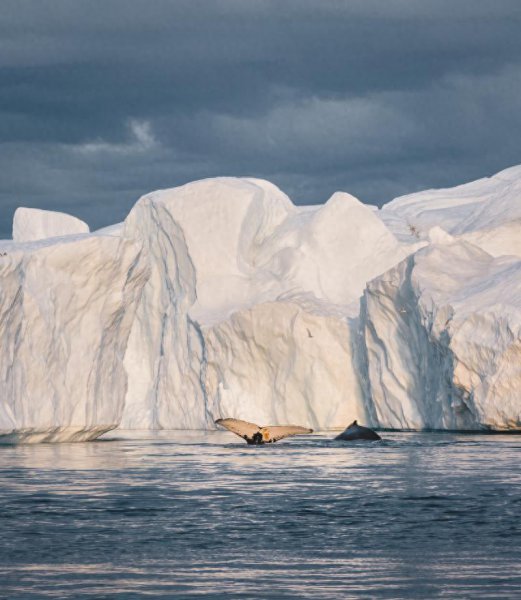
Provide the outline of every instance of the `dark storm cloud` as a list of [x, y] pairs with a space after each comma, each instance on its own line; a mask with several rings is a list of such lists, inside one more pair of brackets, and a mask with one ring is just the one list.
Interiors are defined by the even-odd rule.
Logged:
[[299, 202], [321, 202], [337, 189], [348, 190], [368, 202], [382, 203], [399, 194], [431, 186], [452, 185], [521, 162], [521, 6], [518, 1], [486, 2], [475, 0], [452, 2], [292, 0], [86, 1], [4, 1], [0, 13], [0, 168], [1, 234], [8, 235], [13, 208], [20, 204], [73, 212], [95, 227], [122, 219], [140, 193], [197, 178], [219, 175], [252, 175], [272, 179]]

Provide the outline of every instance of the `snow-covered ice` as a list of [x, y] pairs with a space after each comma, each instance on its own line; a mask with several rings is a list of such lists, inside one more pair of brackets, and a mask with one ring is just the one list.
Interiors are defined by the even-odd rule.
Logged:
[[138, 297], [147, 275], [138, 259], [142, 248], [136, 242], [111, 237], [71, 235], [32, 243], [1, 242], [0, 253], [0, 435], [3, 441], [65, 441], [89, 439], [117, 426], [121, 420], [126, 390], [126, 376], [123, 359]]
[[521, 402], [519, 396], [521, 384], [521, 261], [516, 257], [495, 258], [469, 243], [446, 239], [441, 243], [433, 243], [368, 284], [364, 297], [361, 322], [366, 345], [370, 387], [368, 398], [375, 418], [373, 424], [389, 428], [424, 429], [521, 429]]
[[521, 164], [502, 171], [491, 177], [478, 180], [452, 188], [429, 190], [400, 197], [385, 205], [379, 213], [382, 219], [401, 240], [427, 239], [431, 228], [438, 226], [460, 239], [471, 242], [495, 256], [506, 254], [515, 254], [521, 257]]
[[336, 194], [324, 205], [299, 210], [278, 188], [263, 180], [218, 178], [149, 194], [138, 202], [125, 222], [124, 237], [143, 240], [151, 271], [141, 299], [125, 360], [130, 378], [122, 427], [201, 428], [212, 427], [215, 418], [231, 416], [263, 422], [281, 423], [292, 419], [313, 427], [342, 427], [353, 412], [360, 418], [365, 416], [361, 390], [356, 372], [353, 335], [360, 296], [367, 281], [401, 260], [414, 247], [399, 243], [372, 210], [348, 194]]
[[90, 233], [86, 224], [65, 214], [18, 208], [13, 228], [14, 241], [0, 241], [0, 331], [1, 335], [0, 432], [6, 440], [89, 439], [110, 428], [212, 428], [217, 417], [231, 417], [274, 424], [292, 422], [317, 428], [342, 428], [355, 419], [373, 426], [415, 429], [521, 429], [521, 403], [516, 392], [520, 387], [521, 259], [521, 167], [513, 167], [491, 177], [446, 190], [430, 190], [396, 199], [379, 210], [339, 191], [323, 205], [298, 207], [272, 183], [256, 179], [215, 178], [147, 194], [138, 201], [124, 222]]
[[20, 207], [14, 212], [13, 225], [13, 240], [16, 242], [30, 242], [50, 238], [89, 232], [89, 228], [86, 223], [75, 217], [64, 213], [52, 211], [30, 208]]

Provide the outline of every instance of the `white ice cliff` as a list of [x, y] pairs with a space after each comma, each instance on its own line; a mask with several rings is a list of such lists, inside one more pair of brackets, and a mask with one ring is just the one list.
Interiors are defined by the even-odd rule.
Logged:
[[432, 429], [521, 429], [521, 260], [521, 166], [502, 171], [494, 176], [449, 189], [431, 190], [399, 198], [384, 206], [379, 215], [400, 240], [420, 239], [429, 245], [384, 274], [368, 283], [361, 306], [361, 333], [365, 341], [366, 395], [368, 413], [373, 415], [373, 424], [391, 428]]
[[140, 246], [134, 242], [112, 237], [71, 235], [64, 237], [29, 243], [1, 242], [0, 248], [0, 433], [6, 441], [65, 441], [89, 439], [119, 425], [123, 411], [127, 380], [123, 359], [138, 297], [147, 275], [145, 268], [139, 262]]
[[75, 217], [64, 213], [23, 207], [19, 207], [14, 213], [13, 224], [13, 241], [18, 242], [27, 242], [73, 234], [89, 233], [89, 228], [86, 223]]
[[336, 194], [323, 206], [298, 208], [274, 185], [261, 180], [224, 178], [194, 182], [183, 187], [148, 194], [136, 204], [125, 223], [123, 236], [142, 241], [151, 274], [142, 294], [125, 360], [130, 380], [122, 428], [211, 428], [216, 417], [227, 416], [277, 423], [293, 419], [313, 427], [342, 427], [352, 413], [364, 417], [364, 405], [355, 365], [353, 331], [358, 312], [359, 298], [367, 281], [406, 257], [409, 247], [399, 243], [372, 210], [348, 194]]
[[7, 439], [89, 439], [110, 428], [212, 428], [215, 418], [231, 416], [264, 423], [296, 423], [317, 428], [342, 428], [356, 418], [379, 427], [414, 429], [521, 429], [520, 373], [521, 273], [521, 167], [513, 167], [493, 177], [450, 189], [424, 192], [396, 199], [379, 211], [344, 193], [335, 193], [323, 206], [297, 207], [277, 187], [263, 180], [227, 178], [205, 180], [142, 196], [123, 223], [91, 233], [83, 222], [59, 213], [19, 209], [15, 216], [13, 240], [0, 242], [0, 331], [1, 335], [0, 432]]
[[447, 237], [440, 243], [434, 243], [418, 252], [367, 285], [362, 306], [362, 324], [366, 346], [370, 388], [367, 396], [374, 417], [373, 424], [391, 428], [431, 429], [521, 429], [521, 261], [516, 257], [495, 258], [473, 245]]

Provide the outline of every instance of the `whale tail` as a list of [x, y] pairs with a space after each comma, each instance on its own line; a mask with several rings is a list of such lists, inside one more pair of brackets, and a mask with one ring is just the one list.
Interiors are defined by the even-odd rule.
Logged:
[[278, 426], [268, 426], [260, 427], [255, 424], [240, 420], [231, 418], [219, 419], [214, 422], [224, 427], [245, 440], [250, 444], [273, 443], [286, 437], [302, 434], [313, 433], [312, 429], [299, 426], [290, 425]]

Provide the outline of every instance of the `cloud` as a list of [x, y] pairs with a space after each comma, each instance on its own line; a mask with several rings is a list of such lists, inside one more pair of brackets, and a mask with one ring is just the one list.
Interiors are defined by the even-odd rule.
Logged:
[[84, 154], [100, 154], [104, 155], [117, 154], [142, 154], [154, 148], [158, 144], [152, 132], [150, 122], [145, 120], [130, 119], [128, 123], [130, 138], [128, 141], [120, 143], [113, 143], [105, 141], [102, 139], [81, 144], [73, 148], [74, 151]]
[[425, 187], [452, 185], [521, 162], [521, 35], [521, 6], [516, 0], [494, 3], [478, 0], [409, 2], [405, 0], [343, 2], [335, 0], [176, 0], [109, 0], [101, 5], [93, 0], [77, 3], [64, 0], [4, 0], [0, 20], [0, 194], [0, 234], [8, 235], [13, 209], [19, 204], [72, 212], [97, 227], [122, 219], [141, 193], [215, 175], [252, 175], [271, 179], [299, 202], [323, 201], [338, 188], [348, 190], [367, 202], [383, 203], [394, 196]]

